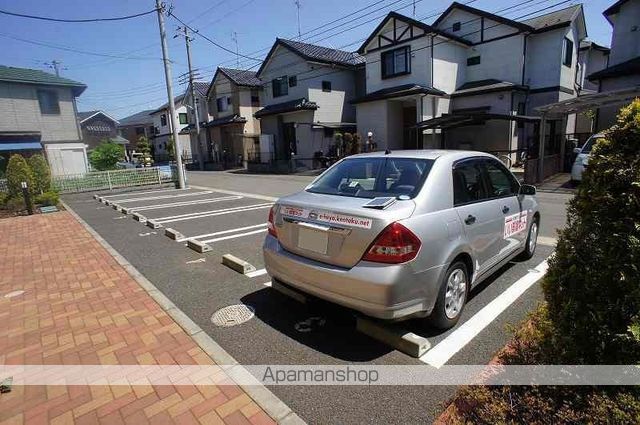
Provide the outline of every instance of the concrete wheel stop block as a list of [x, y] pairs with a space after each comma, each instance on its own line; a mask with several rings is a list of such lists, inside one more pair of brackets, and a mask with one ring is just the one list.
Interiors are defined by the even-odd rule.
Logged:
[[212, 250], [211, 246], [207, 244], [200, 241], [194, 240], [187, 240], [187, 246], [195, 251], [199, 253], [203, 253], [208, 252]]
[[173, 240], [176, 240], [184, 238], [184, 235], [179, 232], [178, 231], [171, 228], [166, 228], [165, 231], [165, 236], [166, 236]]
[[241, 259], [230, 254], [225, 254], [222, 258], [222, 264], [242, 274], [245, 274], [257, 270], [254, 266], [247, 262]]
[[115, 204], [111, 204], [111, 205], [114, 210], [118, 210], [119, 209], [119, 205], [114, 203]]
[[391, 323], [386, 323], [371, 319], [358, 316], [357, 319], [356, 329], [360, 332], [388, 345], [415, 358], [419, 358], [431, 348], [430, 342], [425, 338], [402, 329]]
[[146, 223], [147, 220], [146, 217], [145, 217], [138, 213], [134, 213], [133, 215], [132, 213], [132, 218], [137, 221], [141, 223]]
[[94, 194], [93, 196], [93, 200], [94, 199], [98, 200], [99, 198], [98, 194]]
[[146, 222], [147, 227], [149, 227], [153, 229], [157, 229], [162, 227], [162, 224], [161, 224], [156, 221], [151, 219], [147, 219]]
[[118, 210], [125, 215], [127, 215], [129, 213], [129, 209], [125, 207], [122, 207]]

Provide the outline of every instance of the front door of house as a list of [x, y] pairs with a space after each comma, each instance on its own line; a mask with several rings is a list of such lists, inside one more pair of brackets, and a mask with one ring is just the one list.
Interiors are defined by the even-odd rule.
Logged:
[[283, 134], [285, 150], [285, 158], [290, 159], [292, 154], [297, 155], [296, 130], [294, 123], [283, 123]]
[[415, 106], [410, 106], [406, 107], [403, 107], [403, 149], [416, 149], [418, 148], [416, 135], [416, 131], [415, 127], [417, 110]]

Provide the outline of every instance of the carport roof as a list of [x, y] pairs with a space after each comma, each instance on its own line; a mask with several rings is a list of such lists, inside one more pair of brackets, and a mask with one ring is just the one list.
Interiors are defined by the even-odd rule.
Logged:
[[362, 103], [380, 100], [400, 97], [418, 94], [429, 94], [439, 96], [444, 96], [447, 94], [440, 90], [428, 86], [416, 84], [406, 84], [387, 88], [372, 92], [351, 101], [352, 104]]
[[563, 101], [542, 106], [535, 108], [535, 110], [541, 113], [551, 115], [559, 115], [570, 114], [587, 110], [607, 106], [624, 104], [633, 101], [635, 98], [640, 97], [640, 86], [636, 86], [624, 89], [586, 95], [575, 98], [568, 99]]
[[506, 120], [510, 121], [535, 123], [540, 121], [539, 117], [519, 115], [500, 114], [483, 112], [468, 112], [464, 113], [443, 114], [442, 116], [427, 120], [417, 123], [415, 127], [423, 129], [438, 128], [444, 129], [467, 125], [479, 125], [488, 120]]

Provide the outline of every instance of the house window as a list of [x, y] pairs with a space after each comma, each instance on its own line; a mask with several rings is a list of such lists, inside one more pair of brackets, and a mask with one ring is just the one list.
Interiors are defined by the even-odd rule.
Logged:
[[227, 97], [227, 103], [230, 107], [232, 104], [232, 97]]
[[293, 87], [297, 86], [297, 76], [290, 76], [288, 79], [288, 83], [289, 87]]
[[331, 81], [322, 81], [322, 91], [325, 92], [331, 92]]
[[179, 113], [179, 123], [182, 124], [188, 124], [188, 122], [187, 113]]
[[135, 127], [135, 134], [138, 136], [144, 135], [145, 133], [145, 128], [143, 127]]
[[570, 67], [572, 66], [573, 52], [573, 43], [570, 39], [566, 38], [564, 38], [563, 47], [563, 59], [562, 61], [563, 65]]
[[454, 22], [452, 26], [452, 31], [455, 32], [460, 31], [461, 27], [461, 22]]
[[480, 58], [480, 56], [475, 56], [473, 57], [469, 57], [467, 60], [467, 66], [470, 66], [479, 65], [481, 61]]
[[288, 76], [281, 76], [283, 77], [276, 78], [272, 80], [272, 93], [274, 98], [282, 96], [286, 96], [288, 93]]
[[166, 126], [167, 124], [167, 119], [166, 114], [162, 114], [160, 117], [161, 126]]
[[226, 97], [219, 97], [221, 98], [217, 98], [216, 103], [217, 111], [220, 112], [224, 112], [228, 110], [229, 108], [228, 109], [229, 104]]
[[155, 136], [156, 135], [160, 134], [159, 128], [157, 127], [153, 127], [154, 131]]
[[258, 106], [260, 106], [260, 100], [258, 95], [252, 95], [251, 98], [251, 105], [255, 107]]
[[51, 90], [37, 90], [37, 93], [41, 114], [54, 115], [60, 115], [60, 109], [58, 99], [58, 92]]
[[406, 46], [400, 48], [384, 52], [381, 55], [382, 78], [388, 78], [408, 74], [411, 72], [410, 61], [410, 46]]

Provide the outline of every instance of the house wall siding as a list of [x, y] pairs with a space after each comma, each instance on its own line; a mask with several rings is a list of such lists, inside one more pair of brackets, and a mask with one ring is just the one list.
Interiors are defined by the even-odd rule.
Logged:
[[[43, 143], [63, 141], [79, 141], [81, 137], [78, 130], [74, 105], [74, 97], [71, 89], [51, 86], [32, 85], [0, 82], [0, 131], [23, 131], [28, 132], [39, 131], [42, 135], [41, 139]], [[40, 110], [37, 94], [39, 88], [56, 91], [58, 95], [60, 114], [52, 115], [43, 115]]]
[[[612, 66], [640, 56], [640, 1], [636, 0], [632, 0], [621, 5], [620, 10], [613, 18], [614, 24], [611, 45], [611, 54], [609, 66]], [[633, 27], [637, 27], [635, 31], [631, 31]]]

